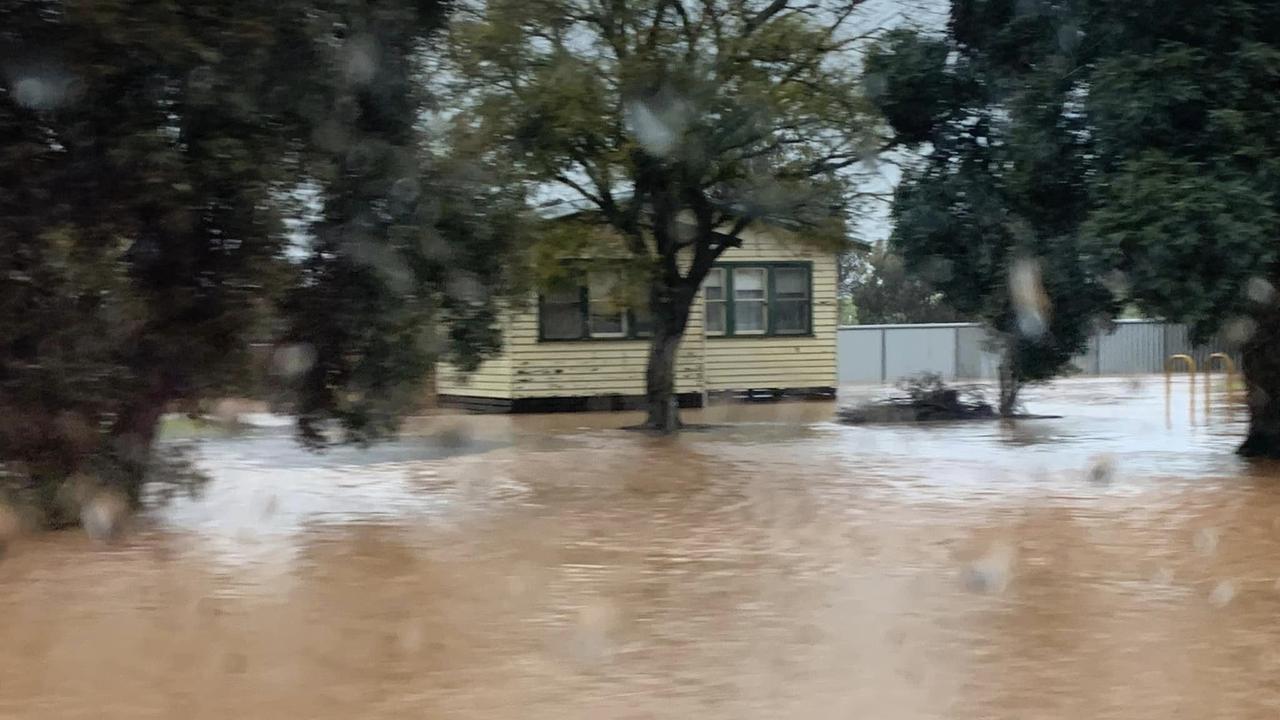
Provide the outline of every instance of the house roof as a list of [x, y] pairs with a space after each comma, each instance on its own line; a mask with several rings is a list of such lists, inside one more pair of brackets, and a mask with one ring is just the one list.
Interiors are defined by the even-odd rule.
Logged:
[[[541, 203], [532, 209], [539, 218], [550, 220], [561, 219], [592, 212], [598, 209], [595, 203], [585, 198], [557, 198]], [[762, 222], [792, 231], [804, 230], [804, 224], [792, 218], [766, 215], [758, 219]], [[871, 244], [860, 240], [850, 239], [850, 244], [857, 250], [868, 251], [872, 248]], [[735, 210], [741, 209], [741, 205], [727, 204], [719, 204], [720, 208], [733, 214]], [[619, 202], [626, 202], [631, 199], [631, 192], [618, 197]]]

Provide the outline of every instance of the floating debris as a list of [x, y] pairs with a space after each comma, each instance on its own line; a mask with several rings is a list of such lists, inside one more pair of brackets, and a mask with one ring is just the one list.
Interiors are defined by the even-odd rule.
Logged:
[[897, 386], [905, 394], [837, 410], [837, 416], [840, 421], [853, 424], [915, 422], [976, 419], [992, 419], [998, 417], [993, 407], [986, 399], [981, 388], [976, 386], [948, 387], [937, 374], [926, 374], [901, 381]]

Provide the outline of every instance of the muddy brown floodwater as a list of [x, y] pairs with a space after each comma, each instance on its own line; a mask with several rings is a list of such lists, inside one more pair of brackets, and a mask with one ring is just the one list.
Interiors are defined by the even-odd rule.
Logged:
[[1067, 416], [1059, 420], [879, 428], [832, 425], [830, 403], [715, 407], [690, 418], [725, 425], [667, 440], [618, 431], [632, 415], [436, 418], [416, 424], [415, 436], [392, 446], [316, 457], [293, 448], [283, 428], [263, 427], [241, 438], [205, 441], [199, 457], [214, 478], [201, 499], [175, 501], [114, 546], [97, 546], [78, 533], [22, 538], [0, 559], [0, 718], [521, 718], [876, 718], [1202, 718], [1280, 718], [1280, 475], [1232, 456], [1244, 417], [1217, 403], [1191, 425], [1181, 385], [1166, 427], [1162, 382], [1157, 379], [1065, 381], [1028, 395], [1031, 410]]

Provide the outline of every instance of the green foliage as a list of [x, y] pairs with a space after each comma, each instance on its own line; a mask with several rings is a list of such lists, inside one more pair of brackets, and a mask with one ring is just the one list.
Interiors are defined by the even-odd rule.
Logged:
[[1280, 261], [1275, 242], [1280, 233], [1280, 108], [1280, 31], [1275, 22], [1280, 5], [1276, 0], [1247, 0], [1110, 3], [1090, 0], [1091, 26], [1097, 51], [1087, 91], [1090, 131], [1099, 150], [1091, 181], [1096, 207], [1089, 225], [1090, 238], [1106, 262], [1119, 269], [1126, 299], [1152, 313], [1191, 323], [1195, 339], [1204, 339], [1230, 319], [1240, 319], [1236, 326], [1253, 328], [1241, 346], [1249, 388], [1250, 428], [1240, 453], [1280, 457], [1280, 336], [1273, 289], [1280, 281]]
[[1280, 373], [1270, 359], [1280, 352], [1271, 287], [1280, 282], [1280, 262], [1275, 239], [1280, 233], [1280, 95], [1280, 30], [1274, 21], [1280, 8], [1278, 0], [1173, 1], [1041, 0], [957, 0], [952, 6], [947, 58], [940, 69], [935, 40], [902, 35], [888, 38], [871, 66], [886, 92], [877, 100], [900, 137], [912, 142], [926, 136], [932, 150], [920, 167], [909, 173], [898, 194], [896, 243], [910, 262], [952, 260], [958, 281], [938, 286], [958, 309], [976, 311], [1006, 333], [1016, 313], [1003, 305], [1000, 277], [1011, 256], [1040, 257], [1055, 347], [1018, 346], [1042, 355], [1024, 359], [1028, 366], [1050, 368], [1078, 338], [1079, 321], [1107, 305], [1094, 278], [1105, 277], [1121, 303], [1191, 325], [1195, 337], [1204, 339], [1231, 317], [1252, 316], [1256, 331], [1244, 347], [1253, 419], [1247, 451], [1280, 454]]
[[1198, 164], [1153, 150], [1121, 166], [1098, 191], [1098, 205], [1088, 224], [1089, 237], [1097, 246], [1100, 265], [1122, 271], [1135, 299], [1158, 314], [1190, 323], [1196, 337], [1207, 337], [1228, 317], [1245, 310], [1244, 284], [1276, 262], [1276, 209], [1270, 197], [1260, 191], [1251, 178], [1222, 165], [1207, 171]]
[[846, 277], [843, 283], [850, 293], [848, 300], [850, 310], [856, 313], [852, 318], [841, 317], [841, 323], [851, 324], [855, 321], [864, 324], [921, 323], [958, 322], [964, 317], [947, 305], [940, 294], [923, 275], [910, 273], [900, 258], [886, 251], [879, 251], [869, 256], [851, 255], [842, 260], [842, 271]]
[[1073, 2], [1015, 2], [1011, 0], [962, 0], [954, 3], [946, 38], [927, 38], [906, 31], [888, 36], [877, 49], [867, 82], [881, 89], [875, 98], [899, 142], [921, 145], [925, 156], [906, 171], [894, 197], [892, 246], [903, 257], [909, 271], [926, 276], [950, 306], [963, 316], [982, 319], [1002, 337], [1014, 384], [1053, 377], [1083, 348], [1095, 320], [1113, 310], [1109, 294], [1092, 272], [1095, 265], [1079, 232], [1088, 210], [1087, 165], [1090, 150], [1073, 78], [1085, 58], [1080, 51], [1078, 9]]
[[868, 52], [865, 67], [867, 92], [902, 143], [919, 143], [927, 141], [939, 124], [955, 111], [953, 104], [957, 99], [955, 78], [947, 69], [948, 44], [940, 39], [927, 37], [913, 31], [900, 29], [889, 32]]
[[1092, 182], [1096, 206], [1090, 225], [1092, 242], [1100, 249], [1105, 265], [1122, 271], [1129, 296], [1149, 312], [1191, 323], [1197, 337], [1207, 337], [1227, 319], [1254, 310], [1244, 291], [1251, 279], [1278, 280], [1276, 237], [1280, 229], [1280, 100], [1274, 91], [1280, 81], [1280, 38], [1273, 21], [1280, 3], [1266, 0], [1235, 0], [1221, 3], [1131, 3], [1122, 8], [1096, 2], [1094, 9], [1100, 47], [1088, 95], [1089, 118], [1099, 151], [1098, 168]]
[[[440, 21], [438, 2], [402, 0], [376, 3], [316, 0], [157, 3], [141, 0], [93, 3], [23, 0], [0, 4], [0, 355], [0, 493], [52, 499], [69, 476], [87, 471], [100, 483], [119, 485], [137, 500], [160, 415], [175, 404], [253, 390], [252, 344], [285, 338], [306, 346], [312, 362], [294, 397], [309, 438], [319, 438], [328, 419], [338, 418], [356, 440], [389, 431], [406, 388], [421, 381], [432, 359], [448, 352], [467, 365], [497, 346], [491, 302], [504, 283], [499, 258], [515, 228], [511, 199], [471, 168], [426, 162], [419, 122], [426, 105], [416, 79], [430, 34]], [[322, 205], [321, 219], [310, 229], [308, 196]], [[422, 337], [443, 320], [447, 339]]]

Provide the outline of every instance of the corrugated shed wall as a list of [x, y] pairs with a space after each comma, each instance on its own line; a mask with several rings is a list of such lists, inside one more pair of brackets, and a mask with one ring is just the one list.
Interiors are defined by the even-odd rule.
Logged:
[[[947, 379], [993, 379], [998, 375], [999, 355], [991, 352], [988, 332], [978, 324], [919, 324], [915, 325], [877, 325], [840, 327], [837, 336], [839, 382], [844, 383], [881, 382], [889, 383], [924, 372], [935, 372]], [[1151, 320], [1124, 320], [1116, 322], [1110, 331], [1101, 331], [1091, 338], [1087, 349], [1072, 362], [1083, 375], [1130, 375], [1162, 372], [1166, 359], [1173, 354], [1188, 354], [1195, 358], [1198, 367], [1203, 368], [1212, 352], [1229, 352], [1239, 362], [1232, 344], [1220, 335], [1199, 346], [1192, 346], [1185, 326]]]

